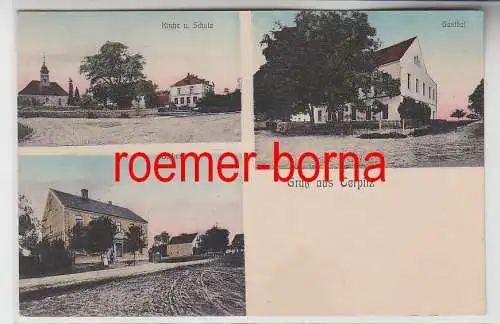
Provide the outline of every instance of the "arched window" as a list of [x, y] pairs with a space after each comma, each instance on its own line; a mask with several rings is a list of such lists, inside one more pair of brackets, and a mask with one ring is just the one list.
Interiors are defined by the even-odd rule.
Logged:
[[77, 224], [81, 226], [83, 226], [83, 217], [79, 215], [78, 214], [75, 218], [75, 224]]

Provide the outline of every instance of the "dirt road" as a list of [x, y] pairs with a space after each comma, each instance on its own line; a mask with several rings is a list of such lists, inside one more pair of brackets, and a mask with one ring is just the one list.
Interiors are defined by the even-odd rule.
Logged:
[[208, 142], [239, 142], [241, 125], [239, 113], [205, 115], [185, 117], [175, 117], [163, 116], [135, 118], [111, 118], [97, 119], [75, 118], [19, 118], [19, 122], [30, 127], [34, 130], [28, 139], [20, 142], [18, 146], [68, 146], [91, 145], [124, 144], [167, 143]]
[[167, 270], [163, 272], [114, 281], [89, 287], [83, 287], [33, 300], [20, 300], [20, 313], [24, 316], [222, 316], [227, 315], [238, 316], [245, 315], [245, 300], [244, 269], [222, 266], [214, 263]]

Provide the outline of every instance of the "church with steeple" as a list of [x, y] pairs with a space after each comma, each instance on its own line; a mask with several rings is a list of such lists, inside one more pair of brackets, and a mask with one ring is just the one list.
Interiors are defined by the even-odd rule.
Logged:
[[33, 106], [56, 107], [68, 106], [68, 92], [63, 89], [57, 82], [51, 82], [49, 76], [49, 70], [46, 64], [44, 54], [42, 65], [40, 69], [40, 79], [29, 82], [27, 86], [18, 93], [18, 104], [22, 106]]

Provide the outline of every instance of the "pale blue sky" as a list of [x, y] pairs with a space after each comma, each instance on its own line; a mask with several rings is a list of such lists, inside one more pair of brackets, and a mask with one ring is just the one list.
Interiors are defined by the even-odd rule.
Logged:
[[[25, 194], [32, 203], [36, 216], [41, 218], [44, 210], [48, 188], [53, 188], [79, 196], [81, 188], [88, 188], [90, 198], [103, 201], [111, 201], [115, 204], [129, 208], [148, 221], [150, 235], [165, 230], [172, 234], [187, 232], [203, 231], [216, 223], [230, 230], [231, 236], [237, 233], [242, 233], [242, 199], [241, 182], [227, 183], [216, 181], [209, 183], [205, 180], [207, 174], [205, 164], [201, 164], [201, 180], [198, 184], [191, 181], [182, 182], [175, 180], [171, 183], [161, 183], [154, 178], [155, 174], [151, 173], [151, 180], [143, 183], [136, 183], [129, 179], [126, 173], [127, 167], [127, 160], [122, 160], [122, 182], [114, 183], [114, 156], [75, 156], [19, 156], [19, 192]], [[144, 168], [139, 158], [136, 173], [142, 175]], [[216, 180], [217, 173], [213, 175]]]
[[[449, 117], [449, 111], [459, 108], [466, 108], [468, 97], [484, 75], [483, 13], [479, 11], [367, 11], [369, 23], [377, 29], [377, 37], [382, 41], [382, 47], [389, 46], [415, 36], [419, 39], [423, 53], [423, 58], [429, 73], [438, 85], [438, 108], [441, 118]], [[254, 70], [266, 61], [258, 44], [265, 33], [271, 30], [275, 21], [279, 21], [286, 25], [292, 25], [296, 11], [262, 11], [253, 13], [253, 26], [255, 46], [254, 57]], [[441, 25], [443, 21], [460, 21], [465, 22], [465, 28], [445, 28]]]
[[[172, 11], [117, 11], [83, 12], [19, 12], [17, 19], [17, 33], [18, 89], [20, 90], [32, 79], [38, 80], [42, 56], [45, 51], [51, 80], [59, 83], [63, 88], [67, 89], [67, 81], [70, 76], [81, 91], [88, 87], [88, 83], [78, 72], [80, 62], [84, 56], [95, 54], [106, 41], [117, 41], [129, 46], [131, 52], [140, 52], [146, 58], [145, 74], [164, 90], [190, 72], [215, 82], [216, 90], [220, 90], [226, 87], [232, 89], [237, 85], [237, 80], [240, 76], [239, 12], [195, 11], [176, 12]], [[214, 28], [200, 29], [161, 29], [161, 22], [185, 24], [191, 25], [195, 22], [212, 23]]]

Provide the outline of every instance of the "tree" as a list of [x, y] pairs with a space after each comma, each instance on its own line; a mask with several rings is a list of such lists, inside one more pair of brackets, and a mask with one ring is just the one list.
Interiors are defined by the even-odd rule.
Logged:
[[461, 119], [467, 115], [467, 113], [462, 109], [455, 109], [450, 115], [450, 117], [454, 118]]
[[79, 104], [80, 102], [80, 96], [79, 91], [77, 86], [75, 89], [74, 96], [73, 100], [75, 105]]
[[142, 55], [137, 53], [133, 54], [129, 53], [127, 46], [121, 43], [108, 41], [100, 48], [98, 53], [90, 56], [86, 56], [82, 61], [80, 67], [80, 74], [83, 74], [90, 82], [90, 86], [89, 90], [93, 93], [94, 97], [102, 103], [106, 104], [108, 99], [116, 103], [119, 108], [125, 108], [130, 106], [131, 102], [136, 96], [136, 87], [138, 82], [145, 79], [143, 72], [145, 61]]
[[135, 91], [136, 91], [136, 98], [134, 99], [138, 100], [140, 96], [144, 96], [145, 104], [147, 108], [155, 107], [158, 103], [158, 100], [156, 92], [158, 85], [154, 83], [150, 80], [141, 80], [137, 82], [137, 83]]
[[225, 251], [229, 243], [229, 232], [227, 229], [219, 228], [218, 226], [214, 226], [207, 231], [201, 236], [200, 245], [200, 249], [205, 252], [218, 252]]
[[24, 195], [20, 194], [18, 197], [18, 236], [19, 246], [27, 250], [32, 251], [36, 248], [38, 243], [40, 239], [40, 225], [38, 219], [35, 218], [33, 210], [29, 201]]
[[420, 121], [429, 121], [431, 114], [431, 108], [426, 104], [422, 102], [416, 102], [413, 98], [409, 97], [404, 97], [398, 108], [398, 112], [400, 115], [401, 119], [408, 119]]
[[84, 226], [79, 223], [76, 223], [70, 230], [68, 234], [69, 240], [69, 247], [73, 250], [78, 250], [83, 251], [88, 250], [88, 228]]
[[72, 105], [74, 104], [73, 87], [73, 83], [71, 78], [69, 78], [68, 84], [69, 82], [68, 94], [68, 98], [67, 103], [68, 105]]
[[[344, 104], [355, 102], [361, 97], [368, 98], [373, 86], [377, 94], [393, 97], [399, 94], [399, 80], [392, 79], [389, 74], [377, 70], [374, 54], [381, 44], [375, 39], [376, 29], [370, 25], [366, 14], [356, 11], [300, 11], [295, 18], [295, 26], [289, 27], [278, 24], [272, 31], [264, 36], [261, 42], [266, 60], [256, 84], [256, 104], [261, 104], [268, 99], [259, 96], [274, 91], [292, 101], [289, 110], [293, 112], [307, 112], [313, 121], [313, 106], [326, 105], [329, 111], [335, 112], [341, 122]], [[270, 101], [277, 99], [272, 96]], [[266, 107], [272, 110], [273, 106]]]
[[87, 231], [87, 235], [88, 245], [87, 247], [90, 252], [100, 253], [102, 257], [102, 255], [109, 249], [113, 246], [113, 238], [117, 232], [117, 228], [113, 221], [108, 217], [100, 217], [90, 221], [88, 225]]
[[134, 256], [134, 264], [135, 266], [136, 258], [136, 252], [140, 250], [146, 246], [145, 238], [145, 234], [141, 226], [136, 225], [132, 224], [129, 228], [128, 232], [125, 233], [127, 237], [127, 248], [128, 246], [129, 251], [133, 252]]
[[483, 78], [473, 92], [468, 98], [469, 106], [468, 104], [468, 109], [482, 117], [484, 117], [484, 78]]

